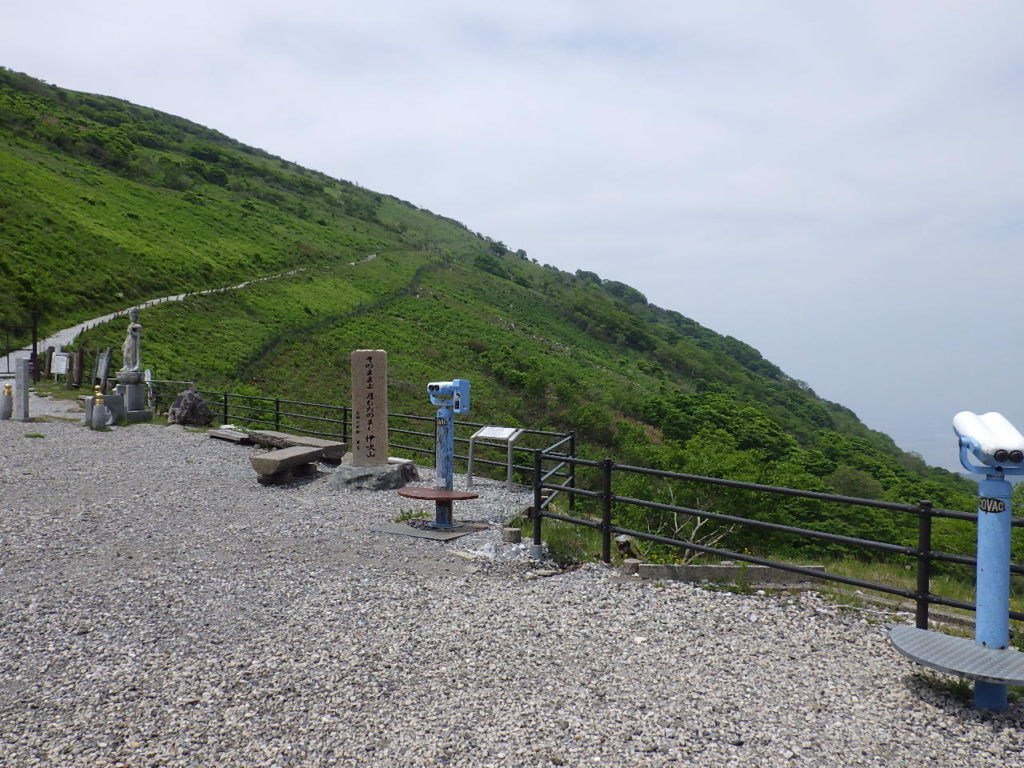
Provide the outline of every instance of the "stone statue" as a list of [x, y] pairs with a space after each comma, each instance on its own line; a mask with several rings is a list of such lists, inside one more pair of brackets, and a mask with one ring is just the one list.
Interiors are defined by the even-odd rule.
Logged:
[[126, 338], [122, 345], [123, 357], [123, 365], [120, 371], [140, 371], [140, 345], [143, 326], [138, 321], [138, 309], [133, 308], [128, 311], [130, 321]]

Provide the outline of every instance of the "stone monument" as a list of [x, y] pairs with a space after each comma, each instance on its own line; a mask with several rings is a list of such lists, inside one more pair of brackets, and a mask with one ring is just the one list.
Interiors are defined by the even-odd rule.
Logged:
[[353, 426], [352, 451], [354, 466], [367, 467], [387, 464], [388, 446], [387, 351], [383, 350], [354, 350], [351, 355], [352, 422]]
[[124, 397], [125, 416], [128, 422], [150, 421], [153, 413], [146, 408], [143, 374], [140, 368], [140, 359], [141, 339], [143, 327], [139, 321], [138, 308], [131, 308], [129, 312], [129, 324], [125, 340], [122, 345], [123, 363], [121, 370], [117, 373], [118, 393]]
[[364, 350], [354, 350], [350, 356], [351, 378], [352, 449], [329, 479], [328, 486], [337, 490], [352, 488], [379, 490], [402, 488], [408, 481], [416, 479], [415, 465], [410, 460], [388, 459], [388, 443], [387, 352], [383, 350]]

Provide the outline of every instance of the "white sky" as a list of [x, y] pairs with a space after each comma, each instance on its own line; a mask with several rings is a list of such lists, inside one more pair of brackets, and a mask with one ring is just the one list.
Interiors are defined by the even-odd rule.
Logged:
[[691, 2], [522, 0], [493, 7], [478, 2], [181, 0], [173, 4], [59, 0], [30, 4], [4, 0], [0, 24], [0, 64], [67, 88], [110, 95], [179, 115], [290, 160], [431, 209], [564, 270], [586, 269], [641, 289], [649, 300], [751, 344], [773, 362], [933, 463], [958, 469], [951, 419], [958, 410], [999, 411], [1024, 430], [1021, 347], [1024, 222], [1024, 2], [802, 0]]

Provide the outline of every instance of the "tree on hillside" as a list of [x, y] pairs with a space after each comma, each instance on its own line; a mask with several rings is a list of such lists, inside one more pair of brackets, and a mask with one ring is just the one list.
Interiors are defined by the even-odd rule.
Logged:
[[32, 335], [32, 359], [33, 381], [38, 382], [37, 348], [39, 323], [53, 307], [56, 287], [48, 278], [40, 277], [33, 278], [23, 273], [16, 277], [15, 305], [21, 308], [22, 327], [30, 327]]

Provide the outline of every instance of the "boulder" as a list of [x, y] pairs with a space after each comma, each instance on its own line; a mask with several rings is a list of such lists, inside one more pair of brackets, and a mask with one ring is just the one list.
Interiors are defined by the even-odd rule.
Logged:
[[350, 490], [354, 489], [375, 490], [391, 490], [401, 488], [418, 477], [415, 465], [411, 460], [389, 458], [389, 464], [372, 467], [358, 467], [348, 463], [344, 463], [328, 477], [328, 487], [333, 490]]
[[168, 411], [167, 420], [169, 424], [176, 424], [198, 426], [208, 426], [213, 419], [213, 415], [198, 392], [194, 389], [188, 389], [178, 394]]

